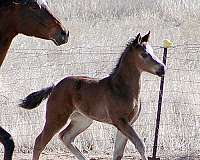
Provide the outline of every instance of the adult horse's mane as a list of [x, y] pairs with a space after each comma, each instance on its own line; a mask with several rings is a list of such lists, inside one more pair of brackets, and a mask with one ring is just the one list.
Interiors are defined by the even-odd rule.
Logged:
[[0, 0], [0, 7], [8, 5], [12, 3], [12, 0]]
[[45, 2], [47, 1], [45, 0], [0, 0], [0, 7], [12, 5], [10, 4], [15, 3], [24, 4], [22, 5], [27, 4], [31, 1], [37, 2], [38, 4], [39, 5], [40, 5]]

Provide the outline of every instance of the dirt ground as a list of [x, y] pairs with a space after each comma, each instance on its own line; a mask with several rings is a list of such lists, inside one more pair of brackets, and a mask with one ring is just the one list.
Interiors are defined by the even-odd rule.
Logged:
[[[40, 160], [78, 160], [75, 157], [68, 153], [64, 153], [58, 154], [60, 153], [42, 153], [41, 158], [40, 156]], [[14, 160], [31, 160], [32, 154], [15, 153], [14, 152], [13, 159]], [[91, 160], [112, 160], [112, 157], [109, 155], [105, 156], [107, 155], [101, 155], [89, 156], [87, 155], [85, 156]], [[136, 159], [129, 156], [126, 156], [122, 159], [125, 160], [133, 160]], [[0, 159], [3, 159], [3, 153], [0, 153]]]
[[[53, 152], [49, 153], [42, 153], [40, 159], [41, 160], [77, 160], [72, 154], [68, 153], [60, 153]], [[167, 158], [162, 157], [159, 159], [164, 160], [200, 160], [200, 156], [195, 154], [194, 155], [176, 156], [169, 157]], [[13, 158], [13, 160], [31, 160], [32, 154], [30, 153], [14, 153]], [[112, 160], [112, 156], [110, 155], [103, 155], [98, 154], [100, 155], [85, 155], [88, 159], [93, 160]], [[132, 156], [124, 156], [122, 160], [140, 160], [140, 158], [135, 158]], [[1, 151], [0, 155], [0, 159], [3, 159], [3, 154]]]

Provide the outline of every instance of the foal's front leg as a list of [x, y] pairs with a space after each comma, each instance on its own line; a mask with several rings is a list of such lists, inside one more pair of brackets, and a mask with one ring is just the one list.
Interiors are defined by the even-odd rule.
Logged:
[[128, 138], [118, 130], [117, 131], [116, 137], [115, 139], [115, 143], [113, 156], [113, 160], [121, 160], [123, 156], [124, 150], [127, 143]]
[[[136, 149], [137, 149], [141, 156], [142, 160], [147, 160], [147, 158], [145, 154], [145, 147], [142, 141], [139, 137], [135, 131], [131, 126], [126, 119], [122, 118], [121, 118], [115, 123], [113, 124], [118, 128], [119, 132], [118, 130], [118, 136], [123, 139], [119, 140], [122, 141], [122, 145], [118, 145], [123, 148], [121, 149], [123, 150], [125, 146], [127, 141], [126, 137], [134, 144]], [[116, 148], [115, 152], [114, 154], [118, 155], [115, 160], [119, 160], [123, 157], [120, 157], [120, 153], [115, 153], [120, 150], [116, 150], [121, 148]], [[125, 136], [120, 135], [120, 131], [121, 133]], [[123, 153], [122, 154], [123, 156]]]
[[[113, 156], [113, 160], [121, 160], [123, 156], [124, 150], [127, 143], [128, 138], [118, 130], [117, 131], [116, 137], [115, 139], [115, 143]], [[130, 124], [132, 125], [138, 118], [139, 114], [141, 111], [141, 105], [140, 106], [136, 105], [134, 108], [134, 110], [129, 114]], [[139, 103], [141, 104], [141, 102]]]

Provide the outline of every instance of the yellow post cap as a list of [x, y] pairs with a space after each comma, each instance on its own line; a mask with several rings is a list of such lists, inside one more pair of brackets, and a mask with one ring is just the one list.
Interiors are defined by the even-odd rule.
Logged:
[[164, 39], [163, 42], [163, 47], [165, 48], [169, 48], [173, 46], [173, 42], [172, 41], [168, 39]]

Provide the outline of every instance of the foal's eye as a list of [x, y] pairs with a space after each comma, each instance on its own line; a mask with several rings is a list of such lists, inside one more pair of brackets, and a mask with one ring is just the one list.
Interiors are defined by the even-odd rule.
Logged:
[[144, 52], [140, 55], [144, 58], [147, 58], [148, 56], [149, 55], [145, 52]]

